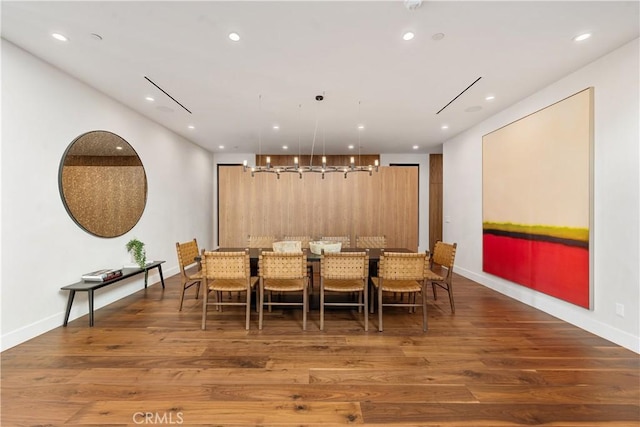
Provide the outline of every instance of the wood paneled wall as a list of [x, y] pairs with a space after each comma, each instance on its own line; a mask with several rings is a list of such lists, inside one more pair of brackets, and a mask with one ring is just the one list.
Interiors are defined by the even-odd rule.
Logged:
[[312, 237], [348, 235], [354, 246], [356, 235], [386, 235], [388, 247], [402, 247], [417, 251], [418, 244], [418, 167], [391, 168], [383, 167], [371, 176], [366, 173], [354, 173], [345, 178], [341, 173], [327, 174], [323, 180], [320, 174], [308, 173], [301, 180], [298, 174], [282, 174], [279, 180], [275, 174], [256, 174], [254, 178], [240, 166], [219, 166], [219, 245], [223, 247], [245, 247], [248, 234], [281, 236], [290, 235], [308, 235]]

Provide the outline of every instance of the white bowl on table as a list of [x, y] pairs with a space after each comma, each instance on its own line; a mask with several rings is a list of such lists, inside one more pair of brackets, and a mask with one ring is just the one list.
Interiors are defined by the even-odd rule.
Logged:
[[313, 241], [309, 243], [310, 251], [314, 254], [321, 255], [324, 249], [324, 253], [337, 253], [341, 251], [342, 242], [324, 241]]
[[301, 241], [278, 241], [273, 243], [273, 251], [280, 253], [289, 253], [293, 252], [298, 253], [302, 251], [301, 246]]

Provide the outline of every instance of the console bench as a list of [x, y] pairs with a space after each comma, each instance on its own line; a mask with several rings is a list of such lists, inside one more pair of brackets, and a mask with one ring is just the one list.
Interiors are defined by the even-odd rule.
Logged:
[[141, 268], [123, 268], [121, 276], [108, 280], [100, 282], [82, 281], [62, 287], [61, 289], [70, 291], [63, 326], [67, 326], [74, 297], [77, 291], [84, 292], [88, 292], [89, 316], [89, 326], [94, 327], [94, 291], [103, 287], [111, 285], [124, 279], [144, 273], [144, 284], [147, 289], [148, 271], [157, 267], [160, 277], [163, 290], [165, 287], [161, 265], [164, 261], [154, 261]]

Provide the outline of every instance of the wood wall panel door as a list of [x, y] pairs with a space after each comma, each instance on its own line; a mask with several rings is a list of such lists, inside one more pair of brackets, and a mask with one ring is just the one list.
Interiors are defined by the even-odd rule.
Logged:
[[387, 235], [388, 247], [403, 247], [414, 250], [418, 248], [418, 167], [395, 168], [381, 167], [379, 172], [370, 176], [366, 173], [353, 173], [346, 178], [340, 173], [327, 174], [323, 180], [320, 174], [305, 174], [301, 180], [297, 174], [282, 174], [279, 179], [273, 174], [259, 173], [253, 177], [240, 166], [220, 166], [218, 175], [219, 225], [218, 245], [224, 247], [245, 247], [248, 234], [281, 236], [290, 235], [308, 235], [312, 237], [348, 235], [353, 243], [357, 235]]
[[442, 154], [431, 154], [429, 158], [430, 162], [429, 179], [429, 249], [432, 250], [438, 240], [442, 241], [443, 219], [443, 161]]
[[381, 177], [381, 191], [382, 201], [381, 208], [383, 229], [387, 230], [387, 247], [404, 247], [417, 250], [418, 242], [418, 166], [403, 166], [386, 168]]

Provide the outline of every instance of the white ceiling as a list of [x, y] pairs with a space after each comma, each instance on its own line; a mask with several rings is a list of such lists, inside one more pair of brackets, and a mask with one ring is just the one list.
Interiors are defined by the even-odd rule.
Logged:
[[[297, 154], [310, 152], [315, 137], [314, 153], [346, 154], [348, 144], [360, 145], [362, 154], [425, 152], [482, 120], [639, 36], [639, 3], [605, 1], [533, 2], [426, 1], [412, 11], [401, 1], [257, 1], [223, 1], [61, 2], [1, 1], [2, 37], [105, 93], [142, 114], [211, 151]], [[192, 113], [188, 112], [145, 79], [146, 75]], [[582, 32], [592, 32], [592, 38], [578, 43], [571, 39]], [[401, 35], [410, 29], [416, 35], [412, 41], [403, 41]], [[68, 42], [53, 40], [51, 32], [66, 34]], [[480, 77], [478, 81], [440, 113], [435, 114]], [[230, 31], [242, 36], [238, 43], [228, 39]], [[437, 32], [445, 35], [439, 42], [432, 38]], [[315, 100], [318, 94], [325, 94], [322, 103]], [[485, 101], [487, 94], [496, 96], [493, 101]], [[145, 101], [146, 95], [156, 98], [154, 102]]]

